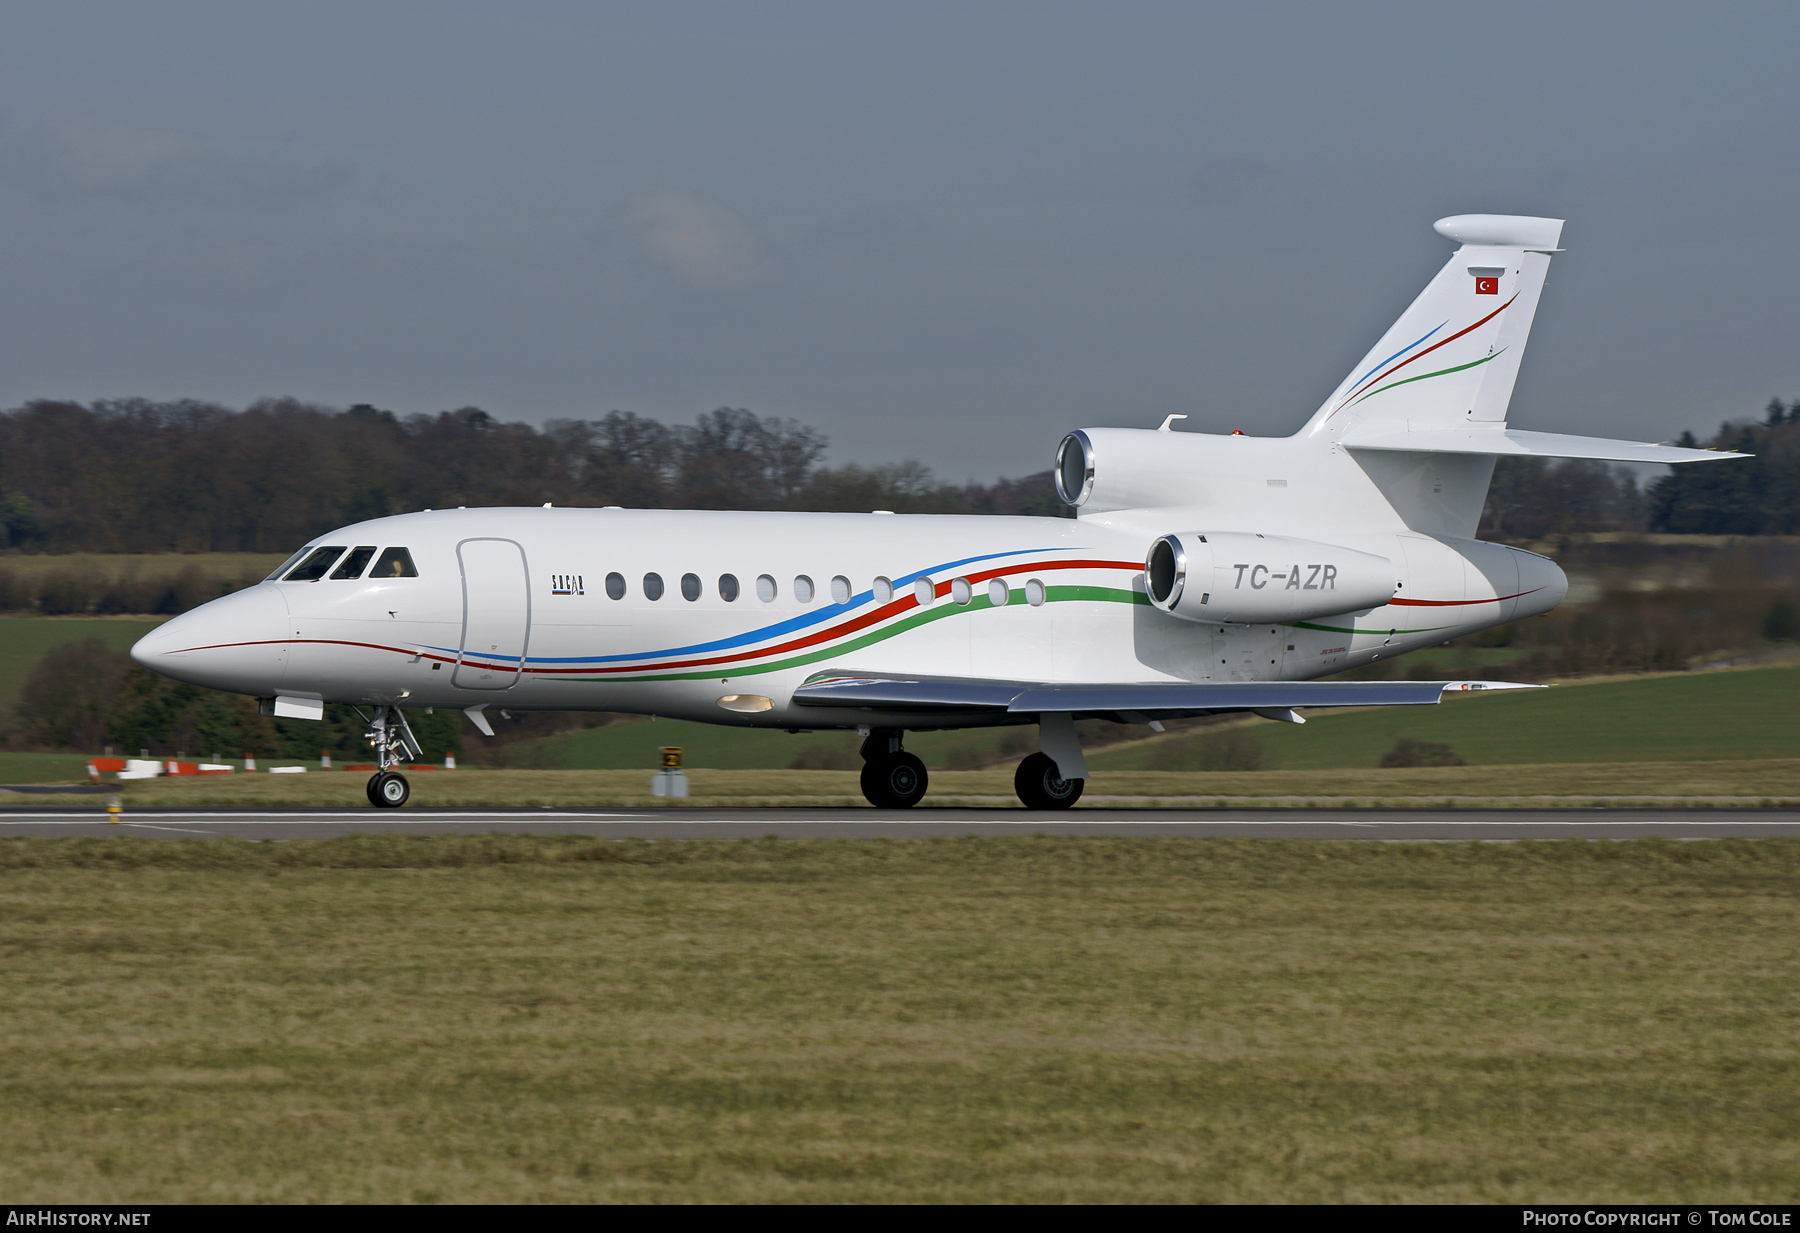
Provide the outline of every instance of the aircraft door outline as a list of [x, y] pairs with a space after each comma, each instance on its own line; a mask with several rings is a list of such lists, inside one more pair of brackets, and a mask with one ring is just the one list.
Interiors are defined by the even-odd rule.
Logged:
[[[499, 537], [472, 537], [459, 542], [456, 549], [463, 594], [463, 622], [453, 683], [457, 688], [500, 692], [517, 685], [528, 650], [531, 621], [530, 573], [525, 548], [515, 540]], [[471, 653], [487, 659], [470, 660]]]

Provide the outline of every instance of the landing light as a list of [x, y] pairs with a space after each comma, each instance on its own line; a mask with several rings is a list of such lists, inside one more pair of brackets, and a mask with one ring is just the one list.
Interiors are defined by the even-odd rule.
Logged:
[[740, 713], [761, 713], [773, 709], [773, 700], [767, 697], [758, 695], [728, 694], [717, 698], [717, 704], [724, 710]]

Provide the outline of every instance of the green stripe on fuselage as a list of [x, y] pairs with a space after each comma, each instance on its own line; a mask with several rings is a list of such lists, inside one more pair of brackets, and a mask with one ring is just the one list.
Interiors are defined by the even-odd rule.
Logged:
[[[942, 600], [928, 608], [897, 620], [888, 625], [840, 643], [765, 664], [716, 664], [702, 670], [650, 675], [560, 676], [539, 679], [581, 683], [624, 681], [631, 682], [697, 680], [726, 676], [735, 677], [763, 674], [809, 665], [857, 651], [937, 620], [996, 607], [983, 592], [964, 607]], [[1141, 593], [1120, 588], [1079, 585], [1062, 585], [1046, 587], [1046, 602], [1104, 602], [1148, 605], [1148, 598]], [[1023, 588], [1013, 588], [1007, 606], [1019, 606], [1027, 603]]]

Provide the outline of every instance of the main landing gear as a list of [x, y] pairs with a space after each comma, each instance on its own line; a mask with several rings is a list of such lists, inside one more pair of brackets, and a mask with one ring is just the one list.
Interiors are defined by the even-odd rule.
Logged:
[[398, 808], [406, 803], [410, 795], [410, 787], [405, 777], [393, 768], [406, 760], [419, 760], [422, 756], [422, 751], [400, 709], [388, 706], [376, 706], [372, 717], [364, 717], [370, 724], [370, 731], [365, 734], [375, 747], [378, 769], [366, 785], [366, 794], [372, 806], [379, 808]]
[[[903, 732], [897, 729], [873, 729], [865, 739], [861, 750], [864, 762], [860, 783], [864, 796], [875, 808], [911, 808], [922, 800], [928, 788], [928, 774], [921, 760], [901, 748]], [[1083, 794], [1085, 779], [1062, 777], [1056, 761], [1040, 751], [1025, 758], [1018, 767], [1014, 779], [1016, 793], [1026, 808], [1036, 810], [1060, 810], [1072, 808]]]
[[1056, 762], [1041, 751], [1024, 758], [1015, 772], [1015, 792], [1026, 808], [1037, 810], [1070, 809], [1081, 797], [1085, 784], [1085, 779], [1066, 779], [1061, 777]]
[[866, 799], [876, 808], [911, 808], [923, 798], [928, 788], [928, 774], [922, 761], [914, 755], [904, 752], [901, 747], [903, 732], [897, 729], [874, 729], [865, 739], [861, 749], [864, 765], [861, 775], [861, 788]]

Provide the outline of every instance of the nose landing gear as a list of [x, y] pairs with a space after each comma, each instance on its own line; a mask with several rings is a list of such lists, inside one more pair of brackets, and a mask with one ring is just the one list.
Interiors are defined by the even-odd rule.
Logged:
[[897, 729], [875, 729], [865, 740], [861, 750], [864, 761], [860, 782], [863, 795], [875, 808], [910, 808], [923, 799], [928, 787], [928, 775], [922, 760], [901, 750], [902, 731]]
[[372, 776], [368, 782], [366, 792], [371, 805], [380, 808], [396, 808], [404, 805], [410, 795], [410, 786], [405, 777], [398, 772], [382, 771]]
[[421, 759], [422, 751], [401, 710], [391, 706], [377, 706], [368, 721], [371, 726], [367, 736], [375, 747], [379, 770], [366, 785], [366, 794], [372, 806], [379, 808], [398, 808], [406, 803], [410, 795], [410, 787], [405, 777], [393, 768], [403, 761]]

